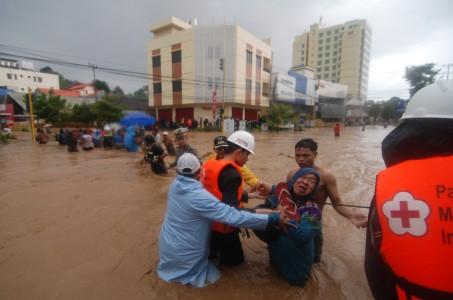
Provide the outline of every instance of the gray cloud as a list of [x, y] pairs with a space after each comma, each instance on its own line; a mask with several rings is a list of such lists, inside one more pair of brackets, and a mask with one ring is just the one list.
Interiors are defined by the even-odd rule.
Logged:
[[[395, 69], [395, 62], [388, 69], [381, 65], [394, 56], [403, 55], [408, 51], [429, 45], [430, 53], [414, 56], [413, 64], [432, 62], [443, 64], [453, 62], [451, 49], [453, 45], [453, 2], [448, 0], [426, 1], [421, 0], [383, 1], [374, 0], [316, 1], [260, 1], [256, 0], [246, 1], [233, 0], [229, 1], [209, 0], [185, 1], [149, 1], [143, 0], [129, 1], [87, 0], [71, 1], [43, 0], [39, 1], [25, 0], [2, 0], [0, 12], [0, 44], [12, 45], [32, 49], [43, 50], [47, 56], [83, 63], [91, 62], [100, 65], [146, 72], [147, 54], [147, 44], [151, 37], [149, 30], [151, 24], [164, 18], [173, 15], [184, 20], [195, 17], [199, 20], [200, 25], [230, 23], [237, 23], [257, 36], [271, 38], [274, 52], [274, 64], [277, 70], [288, 68], [291, 62], [293, 37], [302, 33], [322, 16], [323, 22], [328, 26], [354, 19], [364, 18], [369, 21], [373, 31], [372, 48], [372, 65], [370, 71], [370, 96], [375, 95], [384, 98], [396, 95], [404, 97], [407, 86], [402, 78], [404, 66]], [[99, 72], [98, 77], [108, 81], [111, 86], [119, 85], [127, 91], [132, 91], [147, 83], [145, 80], [122, 77]], [[91, 81], [92, 71], [72, 69], [54, 66], [68, 77], [83, 81]], [[373, 61], [381, 64], [373, 69]], [[393, 83], [386, 84], [386, 78]]]

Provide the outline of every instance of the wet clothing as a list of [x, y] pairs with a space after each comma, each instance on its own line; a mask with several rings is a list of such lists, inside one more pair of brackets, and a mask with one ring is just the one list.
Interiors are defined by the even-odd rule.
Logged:
[[[242, 177], [238, 170], [238, 166], [233, 166], [231, 161], [223, 160], [213, 160], [210, 162], [216, 162], [224, 165], [217, 179], [211, 179], [217, 182], [218, 190], [221, 196], [221, 201], [226, 204], [233, 207], [240, 208], [240, 203], [248, 201], [247, 193], [242, 191]], [[231, 266], [238, 265], [244, 262], [244, 258], [242, 246], [239, 237], [239, 229], [234, 229], [221, 232], [213, 227], [211, 242], [211, 250], [210, 257], [213, 258], [218, 256], [222, 264]]]
[[69, 131], [67, 135], [67, 146], [68, 152], [78, 152], [78, 137], [77, 133], [73, 132], [74, 131]]
[[[226, 200], [223, 202], [237, 208], [241, 207], [241, 198], [243, 194], [242, 180], [239, 174], [240, 167], [230, 160], [210, 160], [204, 163], [202, 174], [200, 181], [204, 187], [220, 201]], [[235, 228], [218, 222], [213, 222], [213, 231], [220, 233], [229, 233], [235, 231]], [[233, 194], [231, 196], [222, 194], [226, 191]]]
[[163, 156], [165, 152], [163, 148], [158, 143], [154, 143], [148, 148], [147, 149], [147, 161], [150, 163], [152, 171], [156, 174], [167, 174], [167, 169], [164, 161], [162, 157]]
[[172, 141], [168, 139], [168, 140], [162, 142], [162, 144], [164, 144], [167, 151], [168, 155], [172, 156], [176, 156], [176, 150], [174, 145]]
[[[290, 193], [291, 199], [295, 204], [300, 215], [300, 222], [292, 221], [296, 228], [289, 226], [287, 228], [287, 233], [274, 228], [268, 228], [264, 231], [254, 230], [258, 238], [267, 243], [271, 263], [290, 284], [300, 286], [304, 286], [309, 278], [312, 266], [320, 258], [322, 242], [321, 227], [321, 211], [314, 202], [312, 197], [319, 183], [320, 178], [316, 171], [311, 168], [305, 168], [297, 171], [296, 173], [288, 183], [280, 183], [279, 185], [287, 185], [287, 189]], [[311, 194], [300, 196], [295, 195], [292, 187], [297, 179], [307, 174], [315, 174], [317, 177], [317, 182]], [[266, 203], [259, 207], [273, 209], [277, 208], [280, 199], [274, 186], [271, 196], [266, 199]]]
[[220, 271], [208, 260], [209, 250], [209, 238], [211, 230], [211, 220], [217, 220], [235, 226], [241, 226], [262, 229], [277, 223], [279, 218], [278, 214], [265, 215], [253, 214], [243, 211], [239, 211], [232, 207], [221, 202], [203, 188], [200, 182], [195, 179], [178, 175], [171, 185], [168, 194], [168, 203], [159, 238], [159, 254], [160, 258], [157, 268], [157, 273], [159, 277], [168, 282], [177, 282], [197, 287], [202, 287], [208, 283], [212, 283], [220, 279]]
[[447, 212], [452, 208], [451, 199], [447, 199], [446, 194], [441, 192], [442, 187], [451, 184], [453, 159], [453, 120], [413, 120], [409, 119], [405, 121], [386, 136], [382, 143], [382, 152], [387, 168], [377, 176], [376, 193], [371, 203], [367, 232], [365, 256], [365, 270], [370, 288], [375, 299], [453, 299], [453, 282], [449, 274], [452, 268], [452, 247], [445, 238], [444, 232], [452, 232], [451, 220]]
[[[176, 150], [176, 157], [174, 162], [170, 164], [170, 168], [176, 166], [178, 158], [183, 154], [187, 152], [193, 154], [200, 159], [199, 155], [197, 150], [193, 148], [189, 145], [185, 145], [184, 147], [177, 147]], [[200, 162], [201, 164], [201, 159]]]
[[87, 151], [89, 150], [93, 150], [94, 146], [92, 139], [92, 136], [88, 134], [84, 134], [83, 136], [82, 134], [83, 147], [82, 145], [83, 150]]

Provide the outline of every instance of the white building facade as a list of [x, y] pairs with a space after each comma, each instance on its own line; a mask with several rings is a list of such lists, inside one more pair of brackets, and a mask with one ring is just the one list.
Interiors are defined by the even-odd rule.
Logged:
[[[18, 60], [0, 59], [0, 85], [16, 92], [24, 93], [28, 92], [28, 87], [33, 91], [39, 88], [59, 89], [59, 80], [58, 75], [39, 72], [32, 69], [34, 67], [30, 63], [20, 66]], [[27, 69], [22, 68], [27, 66]]]

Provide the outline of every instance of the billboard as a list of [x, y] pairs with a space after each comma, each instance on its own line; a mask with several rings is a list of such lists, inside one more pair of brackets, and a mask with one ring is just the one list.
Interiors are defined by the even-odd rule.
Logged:
[[273, 100], [280, 101], [294, 103], [295, 101], [295, 84], [296, 86], [295, 78], [283, 74], [273, 73], [271, 81], [273, 84], [272, 90], [273, 92]]

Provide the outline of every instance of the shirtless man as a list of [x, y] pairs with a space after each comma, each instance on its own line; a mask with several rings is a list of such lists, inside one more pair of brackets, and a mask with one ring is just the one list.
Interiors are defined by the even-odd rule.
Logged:
[[[327, 199], [328, 196], [335, 209], [338, 213], [351, 221], [356, 227], [367, 227], [368, 217], [361, 213], [355, 211], [348, 207], [340, 205], [343, 203], [338, 191], [335, 176], [326, 170], [320, 167], [315, 165], [315, 161], [317, 154], [318, 145], [314, 140], [307, 138], [299, 141], [295, 146], [295, 159], [300, 168], [313, 168], [319, 173], [321, 180], [315, 193], [314, 198], [318, 206], [322, 210]], [[297, 168], [288, 173], [287, 178], [287, 182], [291, 179], [295, 173], [299, 168]]]

